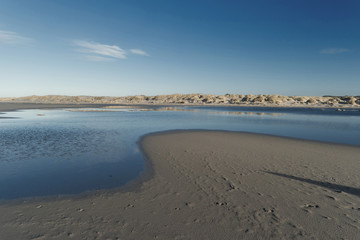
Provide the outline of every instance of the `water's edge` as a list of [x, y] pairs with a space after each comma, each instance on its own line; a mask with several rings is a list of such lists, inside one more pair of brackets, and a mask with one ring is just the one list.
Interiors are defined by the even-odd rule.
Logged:
[[[147, 155], [142, 144], [145, 138], [156, 135], [160, 135], [172, 133], [191, 132], [202, 132], [214, 131], [218, 132], [241, 133], [268, 136], [284, 139], [290, 139], [300, 141], [312, 142], [346, 146], [359, 148], [359, 146], [350, 144], [336, 143], [314, 140], [307, 140], [299, 138], [260, 133], [241, 131], [202, 129], [171, 129], [173, 130], [157, 131], [145, 134], [139, 137], [136, 143], [138, 150], [140, 150], [140, 154], [143, 162], [143, 169], [139, 172], [138, 176], [123, 185], [109, 189], [91, 190], [83, 192], [72, 194], [53, 195], [34, 197], [28, 197], [16, 199], [0, 200], [0, 204], [7, 203], [12, 203], [14, 204], [24, 202], [29, 202], [41, 200], [50, 201], [56, 200], [73, 199], [86, 198], [95, 195], [104, 195], [113, 194], [116, 192], [122, 192], [137, 191], [143, 183], [151, 179], [154, 175], [153, 164]], [[0, 111], [16, 111], [32, 109], [55, 109], [76, 108], [91, 108], [109, 106], [114, 106], [114, 104], [77, 104], [73, 105], [69, 104], [62, 104], [58, 105], [50, 104], [44, 104], [39, 108], [39, 104], [30, 104], [25, 108], [17, 108], [4, 110], [0, 106]], [[223, 107], [218, 105], [206, 106], [200, 106], [205, 108], [209, 107]], [[258, 106], [259, 110], [269, 108], [269, 107]], [[147, 105], [151, 108], [163, 105]], [[236, 106], [232, 105], [226, 107], [244, 107], [242, 106]], [[247, 107], [257, 108], [257, 106], [249, 106]], [[188, 107], [195, 107], [194, 104]], [[181, 105], [183, 107], [187, 106]]]

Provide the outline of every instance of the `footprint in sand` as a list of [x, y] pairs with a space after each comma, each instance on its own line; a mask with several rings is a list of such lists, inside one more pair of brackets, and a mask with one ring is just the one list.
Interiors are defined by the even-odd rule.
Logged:
[[320, 208], [320, 206], [315, 204], [304, 204], [302, 207], [304, 211], [308, 213], [312, 213], [313, 212], [309, 209], [315, 209]]
[[304, 207], [309, 208], [320, 208], [320, 206], [319, 205], [305, 204]]
[[186, 202], [185, 204], [186, 206], [191, 208], [195, 207], [196, 204], [193, 202]]
[[227, 204], [227, 202], [216, 202], [215, 204], [218, 206], [226, 206]]
[[134, 208], [135, 206], [133, 204], [129, 204], [124, 208], [126, 209], [130, 208]]
[[275, 210], [273, 209], [269, 209], [263, 208], [263, 211], [269, 213], [274, 213]]
[[333, 200], [336, 200], [336, 198], [332, 196], [328, 195], [326, 197]]

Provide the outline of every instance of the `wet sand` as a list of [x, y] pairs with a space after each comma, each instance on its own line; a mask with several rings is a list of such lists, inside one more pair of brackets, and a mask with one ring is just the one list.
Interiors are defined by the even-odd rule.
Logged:
[[121, 189], [78, 196], [57, 198], [20, 200], [15, 202], [4, 202], [0, 204], [0, 239], [342, 239], [356, 239], [360, 231], [360, 147], [332, 144], [255, 134], [211, 131], [182, 131], [156, 134], [145, 136], [140, 143], [143, 150], [149, 160], [147, 170], [141, 178]]
[[118, 105], [110, 104], [72, 104], [64, 103], [66, 104], [38, 103], [18, 103], [0, 102], [0, 119], [14, 118], [12, 117], [6, 117], [2, 114], [5, 112], [8, 112], [21, 110], [38, 109], [58, 109], [69, 108], [74, 109], [85, 108], [105, 108], [111, 106], [119, 107], [123, 107], [125, 105], [117, 104]]
[[63, 108], [93, 108], [109, 106], [111, 104], [56, 104], [36, 103], [14, 103], [0, 102], [0, 113], [2, 112], [6, 112], [19, 110], [32, 109], [44, 109]]

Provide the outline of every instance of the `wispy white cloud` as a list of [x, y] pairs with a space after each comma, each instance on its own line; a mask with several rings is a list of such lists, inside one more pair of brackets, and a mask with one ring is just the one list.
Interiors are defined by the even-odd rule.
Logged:
[[118, 46], [114, 45], [110, 45], [102, 44], [94, 42], [80, 40], [76, 40], [72, 42], [81, 49], [78, 49], [78, 51], [89, 54], [92, 54], [87, 56], [86, 55], [87, 60], [94, 61], [107, 61], [117, 59], [126, 59], [127, 55], [126, 51]]
[[140, 49], [130, 49], [129, 51], [134, 54], [144, 56], [149, 56], [149, 54], [148, 54], [144, 51]]
[[98, 62], [108, 62], [116, 60], [113, 58], [99, 56], [93, 55], [86, 55], [82, 57], [84, 59], [89, 61]]
[[78, 52], [84, 53], [86, 54], [81, 57], [84, 59], [90, 61], [113, 61], [119, 59], [126, 59], [128, 56], [128, 54], [134, 54], [144, 56], [149, 56], [149, 54], [144, 51], [140, 49], [129, 49], [127, 50], [123, 49], [116, 45], [108, 45], [90, 41], [80, 40], [75, 40], [71, 42], [76, 46], [80, 48], [77, 49]]
[[326, 48], [328, 49], [324, 49], [319, 52], [322, 54], [338, 54], [346, 52], [348, 52], [351, 50], [344, 48]]
[[32, 39], [30, 38], [24, 37], [15, 32], [8, 31], [4, 31], [0, 30], [0, 43], [18, 43], [18, 44], [22, 43], [26, 43], [32, 41]]

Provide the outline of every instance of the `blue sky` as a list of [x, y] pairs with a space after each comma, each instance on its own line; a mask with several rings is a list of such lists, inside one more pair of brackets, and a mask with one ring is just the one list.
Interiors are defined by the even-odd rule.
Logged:
[[360, 1], [304, 0], [200, 1], [190, 0], [176, 1], [96, 0], [0, 0], [0, 97], [58, 94], [71, 95], [97, 95], [118, 96], [142, 94], [149, 95], [181, 93], [236, 94], [326, 95], [360, 95]]

